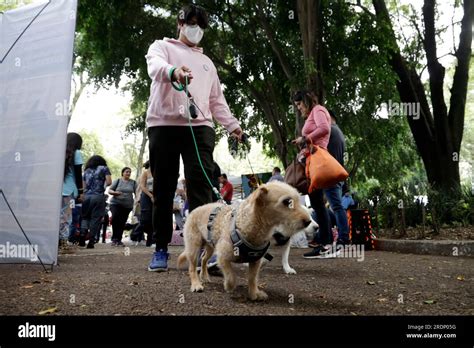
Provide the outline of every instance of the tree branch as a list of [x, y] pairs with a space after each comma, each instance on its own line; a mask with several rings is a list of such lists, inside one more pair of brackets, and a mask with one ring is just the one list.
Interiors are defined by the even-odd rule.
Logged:
[[469, 68], [471, 56], [472, 34], [472, 28], [474, 16], [474, 6], [472, 1], [464, 0], [464, 13], [461, 26], [459, 45], [455, 55], [457, 59], [457, 66], [455, 71], [451, 90], [450, 107], [448, 119], [453, 141], [454, 151], [459, 151], [461, 145], [463, 133], [464, 123], [465, 108], [469, 74]]
[[255, 8], [260, 22], [269, 41], [273, 51], [274, 51], [287, 78], [291, 81], [294, 79], [294, 74], [290, 65], [287, 58], [278, 44], [274, 36], [274, 31], [270, 26], [269, 22], [268, 22], [263, 10], [260, 6], [262, 3], [260, 0], [258, 6], [256, 3]]
[[[447, 107], [444, 99], [443, 82], [444, 84], [445, 69], [439, 62], [437, 58], [436, 36], [435, 29], [435, 0], [425, 0], [422, 8], [425, 30], [424, 46], [426, 54], [428, 70], [430, 76], [429, 80], [431, 95], [431, 101], [433, 108], [433, 113], [435, 125], [437, 129], [447, 129], [448, 125], [447, 118]], [[447, 144], [451, 143], [449, 133], [447, 132], [437, 132], [436, 135], [438, 136], [441, 143]]]
[[384, 0], [372, 0], [376, 12], [378, 25], [381, 30], [388, 26], [392, 43], [392, 48], [390, 54], [389, 62], [399, 79], [397, 83], [397, 88], [402, 102], [416, 102], [420, 104], [420, 120], [414, 120], [413, 117], [407, 117], [408, 122], [421, 156], [426, 165], [430, 159], [430, 155], [434, 139], [435, 129], [432, 115], [427, 100], [424, 88], [419, 76], [413, 70], [408, 68], [402, 56], [398, 47], [388, 11]]

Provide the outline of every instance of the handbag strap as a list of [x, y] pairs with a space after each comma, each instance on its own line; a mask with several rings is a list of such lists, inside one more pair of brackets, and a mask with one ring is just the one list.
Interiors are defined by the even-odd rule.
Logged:
[[314, 144], [312, 139], [310, 138], [309, 150], [310, 154], [314, 154], [318, 149], [319, 146]]

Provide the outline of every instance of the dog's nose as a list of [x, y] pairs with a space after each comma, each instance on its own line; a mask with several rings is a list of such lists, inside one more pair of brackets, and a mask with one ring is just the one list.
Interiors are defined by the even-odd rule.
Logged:
[[303, 220], [303, 224], [305, 228], [310, 225], [311, 221], [312, 220]]

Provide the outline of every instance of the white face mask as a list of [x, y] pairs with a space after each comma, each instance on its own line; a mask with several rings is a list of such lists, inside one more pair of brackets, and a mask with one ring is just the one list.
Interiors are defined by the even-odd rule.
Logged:
[[204, 31], [197, 24], [195, 25], [184, 25], [182, 29], [183, 33], [190, 42], [194, 44], [198, 44], [201, 40], [203, 36]]

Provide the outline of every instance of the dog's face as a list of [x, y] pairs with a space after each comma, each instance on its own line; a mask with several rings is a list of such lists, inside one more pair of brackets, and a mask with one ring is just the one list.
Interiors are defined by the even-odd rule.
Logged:
[[[289, 241], [291, 237], [299, 231], [289, 230], [283, 224], [276, 227], [272, 235], [273, 240], [273, 244], [279, 246], [285, 245]], [[307, 210], [309, 215], [310, 215], [311, 223], [301, 231], [304, 231], [306, 236], [310, 236], [312, 237], [317, 230], [319, 226], [316, 221], [312, 217], [313, 208], [308, 208], [303, 206], [303, 208]]]
[[269, 221], [275, 225], [283, 225], [286, 233], [293, 234], [307, 227], [311, 224], [311, 217], [308, 210], [300, 202], [300, 197], [298, 192], [292, 187], [287, 184], [280, 182], [273, 182], [260, 186], [253, 194], [255, 203], [259, 213], [265, 221]]

